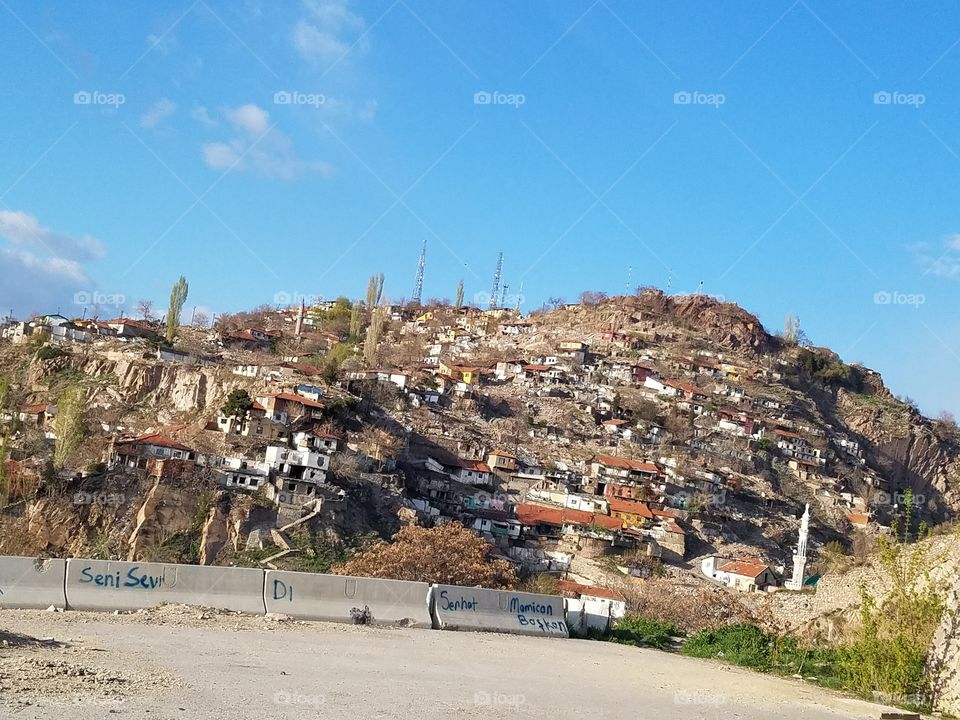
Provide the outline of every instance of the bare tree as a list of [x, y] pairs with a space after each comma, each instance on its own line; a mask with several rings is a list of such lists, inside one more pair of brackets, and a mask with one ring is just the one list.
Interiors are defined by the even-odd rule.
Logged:
[[149, 321], [153, 319], [153, 301], [146, 299], [142, 299], [137, 302], [136, 311], [142, 320]]

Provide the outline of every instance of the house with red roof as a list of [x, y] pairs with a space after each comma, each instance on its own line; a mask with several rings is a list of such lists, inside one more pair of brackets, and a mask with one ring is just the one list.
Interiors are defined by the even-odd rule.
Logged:
[[712, 556], [701, 561], [701, 572], [707, 577], [727, 586], [743, 592], [760, 591], [771, 587], [775, 587], [778, 583], [776, 575], [769, 565], [759, 558], [751, 557], [740, 559], [731, 559]]
[[268, 418], [278, 422], [286, 424], [302, 417], [317, 419], [322, 418], [324, 408], [324, 404], [299, 395], [286, 392], [257, 396], [256, 400], [265, 410]]
[[158, 433], [150, 433], [139, 436], [114, 440], [110, 453], [110, 466], [123, 468], [129, 470], [146, 470], [148, 475], [164, 479], [173, 479], [194, 468], [196, 464], [196, 454], [193, 449], [166, 435]]
[[516, 470], [518, 465], [517, 457], [509, 452], [495, 449], [489, 452], [487, 456], [487, 463], [494, 472], [499, 471], [511, 472]]
[[18, 414], [19, 420], [35, 428], [42, 428], [52, 420], [56, 413], [56, 406], [45, 403], [28, 404], [21, 407]]
[[491, 477], [491, 469], [489, 465], [483, 461], [468, 459], [457, 459], [455, 463], [451, 464], [448, 471], [451, 477], [460, 482], [470, 485], [486, 485], [490, 483]]
[[621, 530], [622, 524], [620, 520], [607, 515], [566, 508], [557, 508], [528, 503], [517, 505], [516, 515], [524, 527], [530, 529], [534, 534], [557, 537], [562, 534], [585, 534], [590, 532], [610, 535]]
[[643, 482], [657, 479], [662, 476], [662, 472], [656, 463], [623, 458], [600, 453], [596, 455], [591, 464], [591, 476], [612, 482], [629, 480]]

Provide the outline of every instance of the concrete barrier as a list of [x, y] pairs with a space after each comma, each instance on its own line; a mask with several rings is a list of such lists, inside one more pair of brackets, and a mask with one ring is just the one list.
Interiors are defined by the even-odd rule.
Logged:
[[569, 633], [565, 620], [563, 598], [555, 596], [444, 585], [434, 585], [433, 590], [432, 609], [435, 628], [445, 630], [487, 631], [526, 635], [568, 637]]
[[66, 605], [64, 588], [66, 568], [66, 562], [61, 559], [44, 559], [24, 557], [1, 557], [0, 562], [0, 607], [12, 608], [43, 609], [52, 606], [63, 609]]
[[612, 617], [609, 602], [595, 599], [584, 599], [564, 598], [564, 608], [569, 631], [574, 634], [585, 635], [590, 631], [604, 632], [610, 629]]
[[263, 597], [267, 612], [284, 614], [296, 618], [360, 624], [397, 625], [408, 627], [433, 627], [429, 606], [430, 585], [426, 583], [271, 570], [266, 572]]
[[178, 603], [216, 608], [255, 614], [265, 614], [263, 599], [264, 571], [253, 568], [241, 568], [77, 559], [69, 559], [66, 563], [65, 592], [68, 609], [98, 611], [129, 610], [154, 607], [164, 603]]

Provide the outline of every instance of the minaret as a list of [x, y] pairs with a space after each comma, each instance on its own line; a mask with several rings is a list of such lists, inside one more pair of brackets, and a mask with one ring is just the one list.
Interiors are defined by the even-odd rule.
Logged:
[[304, 299], [301, 299], [301, 304], [296, 317], [295, 334], [298, 337], [302, 335], [302, 330], [305, 312], [305, 304]]
[[803, 586], [807, 556], [807, 543], [809, 528], [809, 504], [807, 504], [801, 520], [798, 543], [796, 550], [793, 556], [793, 574], [791, 579], [784, 584], [788, 589], [797, 590], [801, 590]]

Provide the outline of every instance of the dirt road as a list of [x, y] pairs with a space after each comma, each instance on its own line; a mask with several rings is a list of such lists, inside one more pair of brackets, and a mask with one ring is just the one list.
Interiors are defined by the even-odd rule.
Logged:
[[879, 718], [881, 707], [822, 691], [812, 686], [656, 651], [589, 641], [528, 638], [502, 635], [359, 627], [242, 616], [184, 607], [170, 607], [127, 615], [0, 610], [0, 717], [21, 720], [86, 720], [110, 717], [151, 720], [278, 720], [314, 718], [550, 718], [695, 718], [707, 720], [810, 720], [844, 718]]

